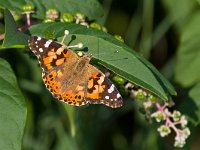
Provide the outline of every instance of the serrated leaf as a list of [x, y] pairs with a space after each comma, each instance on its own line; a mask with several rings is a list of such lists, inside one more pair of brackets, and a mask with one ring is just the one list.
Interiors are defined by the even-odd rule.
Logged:
[[70, 31], [70, 36], [66, 39], [65, 43], [69, 43], [70, 40], [70, 45], [76, 44], [81, 42], [85, 45], [84, 50], [88, 50], [92, 54], [94, 58], [99, 60], [99, 63], [128, 80], [135, 84], [147, 89], [155, 94], [164, 100], [168, 100], [168, 97], [170, 94], [175, 95], [176, 93], [174, 89], [171, 85], [150, 63], [140, 56], [135, 52], [124, 44], [120, 42], [114, 38], [110, 35], [101, 31], [94, 29], [88, 28], [84, 26], [74, 24], [56, 23], [49, 23], [47, 24], [41, 24], [35, 25], [30, 28], [30, 33], [33, 35], [38, 35], [44, 37], [50, 35], [56, 37], [61, 37], [66, 29]]
[[3, 43], [2, 48], [24, 48], [27, 43], [27, 41], [29, 36], [19, 31], [18, 30], [15, 22], [10, 12], [8, 11], [10, 10], [5, 9], [4, 13], [5, 17], [5, 37]]
[[8, 63], [4, 60], [0, 58], [0, 117], [0, 143], [1, 149], [10, 150], [17, 150], [21, 149], [22, 138], [23, 136], [26, 120], [27, 111], [26, 108], [25, 100], [21, 92], [18, 87], [16, 79], [14, 74]]
[[194, 84], [199, 81], [200, 81], [200, 58], [199, 60], [200, 54], [200, 30], [199, 26], [200, 22], [200, 11], [199, 11], [192, 15], [190, 20], [188, 24], [185, 25], [183, 32], [181, 36], [181, 40], [180, 45], [178, 49], [177, 58], [177, 62], [175, 72], [175, 80], [183, 86], [186, 87], [190, 86]]
[[185, 113], [193, 125], [197, 126], [200, 122], [200, 91], [199, 93], [200, 89], [200, 83], [199, 83], [197, 84], [191, 89], [189, 93], [189, 98], [191, 99], [186, 99], [182, 105], [181, 104], [181, 109], [183, 113]]

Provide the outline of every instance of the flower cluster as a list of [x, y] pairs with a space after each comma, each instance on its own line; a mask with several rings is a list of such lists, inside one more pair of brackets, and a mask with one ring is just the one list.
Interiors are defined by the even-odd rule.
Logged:
[[[57, 21], [65, 23], [74, 23], [78, 24], [83, 25], [89, 28], [94, 28], [100, 30], [101, 30], [107, 33], [108, 32], [106, 27], [103, 26], [96, 22], [92, 21], [91, 21], [83, 14], [79, 12], [72, 14], [68, 12], [61, 13], [57, 10], [53, 8], [49, 9], [46, 12], [45, 18], [43, 22], [46, 23], [51, 22], [55, 22]], [[23, 13], [21, 13], [26, 15], [27, 28], [31, 26], [30, 15], [32, 13], [34, 13], [34, 9], [35, 9], [33, 5], [25, 5], [21, 7]], [[124, 42], [124, 40], [118, 35], [114, 35], [114, 37], [118, 40], [122, 42]]]
[[49, 20], [47, 19], [52, 20], [54, 21], [59, 18], [59, 14], [57, 10], [55, 9], [50, 9], [46, 11], [46, 19]]
[[176, 133], [174, 140], [175, 138], [174, 146], [177, 147], [182, 147], [186, 144], [186, 140], [189, 136], [190, 135], [190, 131], [188, 127], [187, 128], [187, 123], [188, 123], [185, 116], [180, 113], [179, 111], [175, 110], [172, 112], [169, 111], [168, 107], [170, 107], [170, 103], [168, 102], [164, 102], [160, 100], [156, 97], [151, 94], [147, 94], [147, 92], [141, 89], [137, 89], [139, 90], [132, 90], [132, 95], [135, 99], [142, 100], [145, 111], [149, 113], [150, 111], [150, 117], [155, 119], [155, 121], [162, 124], [157, 130], [160, 134], [161, 137], [165, 137], [170, 134], [172, 130]]

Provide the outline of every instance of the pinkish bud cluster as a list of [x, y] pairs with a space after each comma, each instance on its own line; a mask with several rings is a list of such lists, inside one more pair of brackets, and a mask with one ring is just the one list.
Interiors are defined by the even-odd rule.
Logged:
[[58, 19], [59, 15], [58, 11], [55, 9], [50, 9], [46, 11], [46, 18], [53, 20]]
[[131, 92], [133, 97], [136, 99], [141, 101], [142, 99], [144, 109], [148, 112], [152, 112], [150, 113], [150, 117], [155, 119], [155, 121], [162, 124], [157, 130], [160, 134], [161, 137], [165, 137], [170, 134], [172, 130], [176, 133], [175, 138], [174, 146], [177, 147], [182, 147], [186, 144], [186, 140], [189, 136], [190, 135], [190, 131], [187, 125], [188, 122], [185, 116], [180, 113], [179, 111], [175, 110], [172, 112], [169, 111], [167, 107], [169, 107], [169, 103], [168, 102], [164, 102], [160, 100], [156, 97], [151, 94], [147, 94], [147, 92], [141, 89], [137, 89], [139, 90], [132, 90]]

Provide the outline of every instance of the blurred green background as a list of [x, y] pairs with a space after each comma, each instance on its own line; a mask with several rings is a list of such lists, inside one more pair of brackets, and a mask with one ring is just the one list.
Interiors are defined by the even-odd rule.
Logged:
[[[139, 106], [138, 102], [129, 97], [124, 97], [124, 106], [117, 109], [112, 109], [102, 105], [92, 105], [80, 107], [75, 107], [66, 105], [55, 100], [46, 89], [41, 78], [41, 70], [37, 61], [32, 56], [28, 49], [15, 49], [17, 50], [3, 51], [0, 53], [1, 57], [6, 59], [11, 65], [17, 77], [19, 85], [25, 95], [28, 108], [28, 115], [22, 149], [27, 150], [109, 150], [128, 150], [137, 149], [144, 150], [148, 149], [157, 150], [161, 150], [176, 149], [173, 147], [174, 139], [174, 133], [166, 138], [161, 138], [157, 132], [158, 124], [154, 123], [149, 124], [149, 122], [145, 120], [145, 116], [139, 112]], [[176, 105], [173, 108], [180, 110], [184, 113], [189, 116], [191, 131], [192, 134], [187, 141], [186, 146], [182, 149], [198, 150], [200, 146], [200, 129], [198, 125], [200, 119], [198, 96], [190, 94], [194, 90], [200, 90], [195, 88], [200, 79], [200, 56], [200, 20], [200, 0], [108, 0], [100, 0], [104, 10], [104, 17], [97, 20], [97, 22], [105, 26], [111, 34], [121, 35], [126, 44], [142, 55], [161, 71], [161, 72], [175, 87], [178, 93], [178, 97], [173, 97]]]

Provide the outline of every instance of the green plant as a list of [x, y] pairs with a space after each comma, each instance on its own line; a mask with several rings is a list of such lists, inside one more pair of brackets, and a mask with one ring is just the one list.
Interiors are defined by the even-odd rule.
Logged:
[[[0, 31], [1, 47], [0, 60], [1, 68], [0, 73], [2, 78], [0, 79], [1, 97], [1, 106], [0, 113], [4, 116], [0, 120], [0, 132], [5, 133], [8, 137], [0, 136], [0, 145], [5, 149], [24, 149], [97, 149], [98, 141], [105, 132], [104, 128], [108, 129], [111, 124], [116, 132], [110, 139], [115, 149], [124, 149], [133, 148], [138, 145], [134, 143], [130, 145], [126, 144], [128, 138], [121, 134], [117, 123], [124, 114], [137, 108], [145, 115], [147, 120], [151, 122], [159, 122], [162, 124], [157, 129], [162, 137], [169, 135], [172, 130], [176, 133], [174, 147], [183, 147], [190, 133], [185, 115], [181, 115], [180, 111], [186, 114], [192, 126], [199, 124], [198, 97], [199, 83], [198, 34], [199, 11], [194, 8], [199, 3], [184, 0], [182, 8], [177, 9], [174, 5], [172, 1], [162, 1], [162, 6], [165, 7], [168, 14], [153, 31], [153, 2], [144, 1], [144, 10], [143, 15], [148, 15], [143, 18], [144, 24], [142, 24], [140, 13], [137, 13], [132, 17], [136, 20], [135, 25], [129, 27], [127, 36], [124, 40], [121, 36], [117, 35], [112, 36], [107, 28], [101, 25], [103, 21], [100, 19], [103, 15], [103, 9], [99, 2], [95, 0], [68, 0], [58, 1], [54, 0], [50, 1], [42, 0], [38, 2], [31, 0], [8, 1], [2, 0], [0, 5], [4, 10], [0, 13], [4, 14], [4, 24], [2, 20], [0, 24], [5, 30]], [[40, 69], [28, 47], [27, 42], [30, 36], [35, 35], [51, 39], [56, 39], [61, 42], [65, 30], [69, 30], [69, 34], [63, 42], [72, 45], [79, 43], [84, 45], [83, 52], [85, 50], [92, 55], [92, 63], [98, 67], [102, 68], [109, 77], [115, 82], [125, 101], [124, 107], [116, 110], [112, 110], [103, 106], [87, 106], [79, 107], [67, 106], [56, 101], [50, 101], [54, 98], [44, 89], [40, 75]], [[168, 110], [174, 103], [171, 97], [176, 95], [175, 89], [155, 67], [145, 59], [150, 57], [151, 51], [172, 25], [175, 28], [181, 38], [178, 50], [177, 55], [173, 56], [171, 60], [167, 62], [163, 70], [164, 74], [174, 72], [170, 69], [175, 66], [174, 70], [175, 80], [187, 95], [188, 91], [191, 101], [184, 100], [179, 107]], [[154, 125], [152, 125], [152, 131], [148, 131], [148, 137], [143, 138], [148, 145], [151, 140], [159, 141]], [[130, 44], [134, 43], [137, 48], [141, 50], [138, 53], [124, 43]], [[137, 120], [147, 129], [149, 123], [141, 118]], [[10, 69], [9, 62], [13, 68], [18, 80], [17, 84], [14, 73]], [[136, 106], [131, 102], [135, 98], [140, 105]], [[136, 33], [136, 29], [141, 30], [141, 34]], [[196, 109], [192, 110], [188, 109], [191, 105]], [[140, 133], [134, 133], [134, 135], [140, 134], [145, 135], [141, 130]], [[26, 122], [25, 136], [23, 138], [23, 134]], [[177, 57], [175, 65], [174, 64], [174, 56]], [[27, 106], [23, 97], [26, 97]], [[18, 89], [18, 84], [23, 92]], [[139, 39], [139, 45], [135, 42]], [[12, 108], [12, 111], [4, 108]], [[13, 119], [13, 123], [8, 121]], [[28, 117], [26, 112], [28, 108]], [[191, 18], [188, 16], [192, 14]]]

